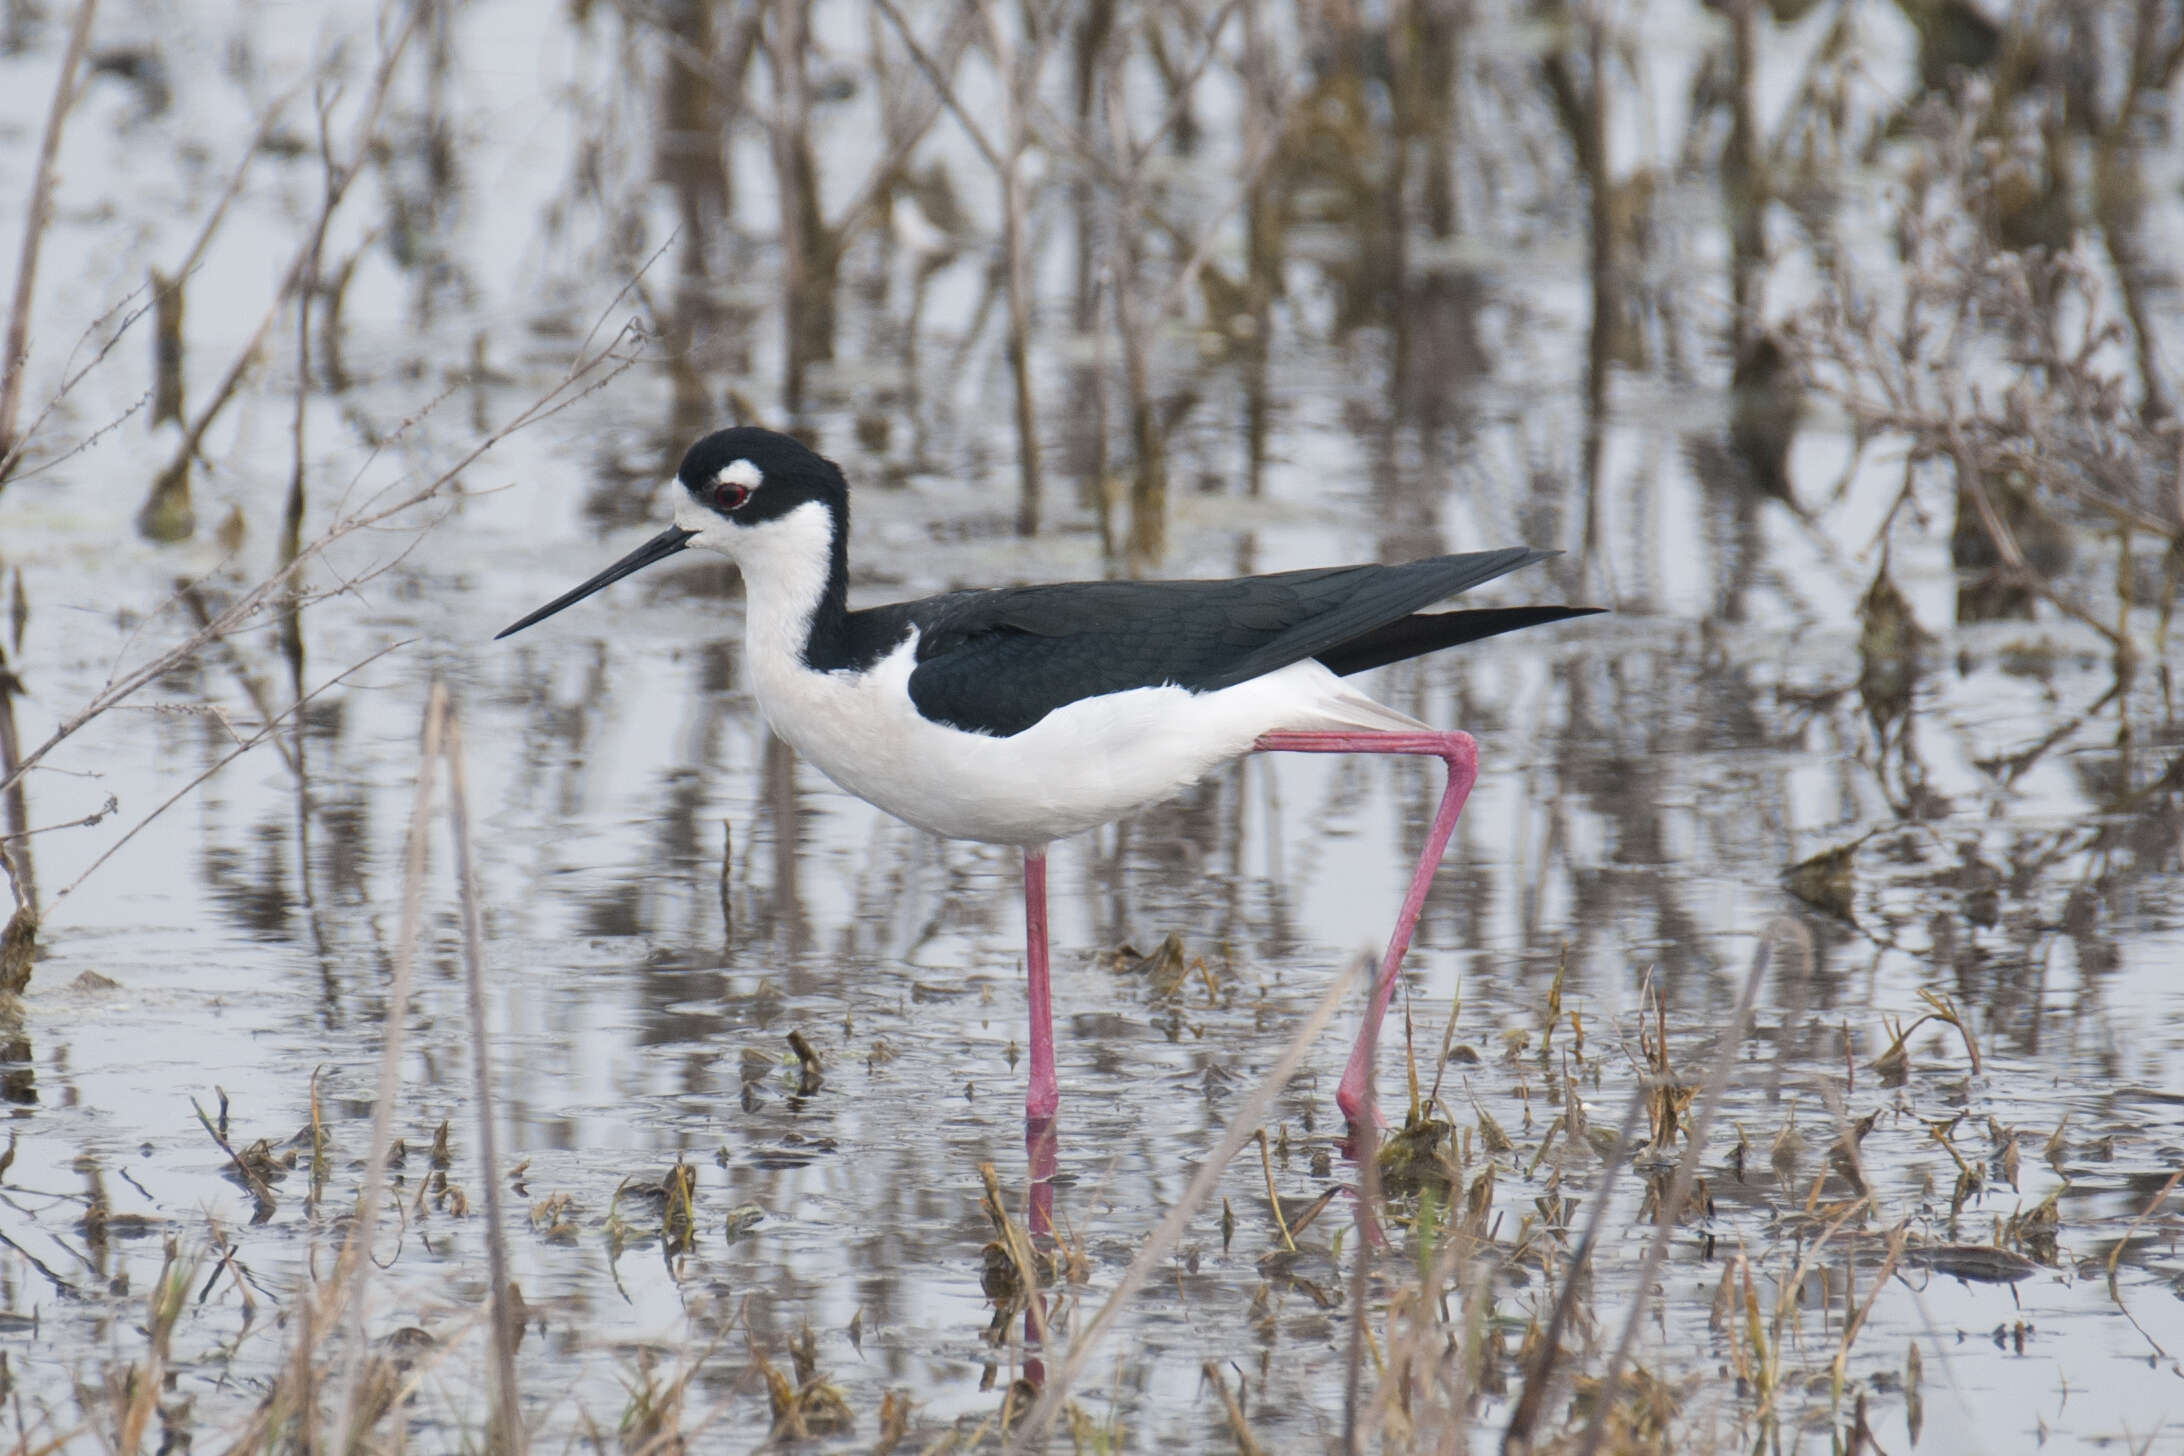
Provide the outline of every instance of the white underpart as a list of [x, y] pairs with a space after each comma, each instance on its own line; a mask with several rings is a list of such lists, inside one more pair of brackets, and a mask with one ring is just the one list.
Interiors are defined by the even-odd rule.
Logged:
[[1233, 687], [1198, 694], [1173, 686], [1134, 689], [1068, 704], [1009, 738], [972, 733], [922, 718], [909, 697], [908, 680], [916, 665], [916, 634], [868, 671], [815, 671], [801, 660], [810, 617], [826, 585], [830, 521], [823, 506], [812, 502], [772, 521], [742, 527], [687, 499], [677, 511], [677, 525], [696, 532], [689, 545], [722, 552], [739, 561], [746, 583], [747, 661], [758, 701], [774, 731], [842, 788], [921, 828], [949, 837], [1018, 845], [1043, 844], [1171, 798], [1223, 763], [1248, 752], [1263, 733], [1279, 730], [1419, 730], [1425, 726], [1360, 694], [1315, 660], [1303, 661]]

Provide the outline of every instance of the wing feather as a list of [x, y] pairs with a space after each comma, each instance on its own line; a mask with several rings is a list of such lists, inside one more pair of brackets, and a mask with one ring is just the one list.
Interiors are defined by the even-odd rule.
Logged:
[[1323, 568], [1216, 581], [1094, 582], [962, 592], [877, 611], [905, 616], [921, 635], [908, 689], [921, 714], [968, 730], [1006, 736], [1025, 730], [1059, 706], [1090, 696], [1169, 684], [1200, 692], [1232, 686], [1313, 656], [1339, 663], [1344, 644], [1365, 638], [1353, 660], [1394, 661], [1413, 637], [1428, 651], [1434, 635], [1383, 631], [1426, 606], [1554, 553], [1516, 548], [1440, 557], [1406, 564]]

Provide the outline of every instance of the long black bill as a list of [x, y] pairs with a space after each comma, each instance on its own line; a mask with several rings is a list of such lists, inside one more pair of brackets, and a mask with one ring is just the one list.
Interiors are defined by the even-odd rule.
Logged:
[[684, 550], [696, 532], [677, 526], [669, 528], [594, 577], [529, 614], [497, 634], [494, 640], [500, 640], [559, 612], [642, 568]]

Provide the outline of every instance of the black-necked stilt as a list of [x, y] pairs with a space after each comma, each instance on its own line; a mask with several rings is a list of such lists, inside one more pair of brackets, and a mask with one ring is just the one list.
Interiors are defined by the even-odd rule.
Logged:
[[1476, 776], [1476, 746], [1466, 733], [1437, 731], [1346, 686], [1346, 674], [1593, 610], [1549, 605], [1424, 614], [1420, 609], [1554, 553], [1520, 548], [1222, 580], [1087, 582], [963, 591], [858, 610], [847, 607], [849, 507], [841, 470], [786, 435], [748, 426], [706, 436], [684, 456], [675, 524], [598, 575], [502, 631], [505, 638], [647, 565], [694, 546], [733, 557], [746, 580], [747, 661], [757, 699], [773, 730], [844, 789], [917, 826], [945, 836], [1018, 846], [1023, 850], [1030, 1030], [1029, 1116], [1049, 1119], [1058, 1107], [1048, 981], [1045, 856], [1048, 843], [1174, 796], [1218, 765], [1253, 751], [1402, 753], [1443, 758], [1449, 779], [1382, 964], [1366, 1023], [1337, 1091], [1338, 1106], [1354, 1125], [1367, 1114], [1367, 1058], [1435, 868]]

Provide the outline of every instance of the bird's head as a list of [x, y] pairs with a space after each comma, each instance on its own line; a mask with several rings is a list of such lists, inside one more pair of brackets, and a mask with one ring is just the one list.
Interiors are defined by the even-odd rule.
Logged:
[[757, 427], [736, 427], [704, 437], [687, 451], [676, 475], [681, 491], [673, 525], [601, 573], [496, 634], [503, 638], [554, 614], [650, 564], [690, 548], [711, 549], [746, 564], [767, 553], [819, 553], [819, 570], [840, 548], [838, 539], [847, 511], [847, 486], [838, 467], [787, 435]]
[[741, 560], [779, 534], [765, 529], [806, 505], [817, 504], [831, 521], [840, 519], [846, 507], [847, 488], [839, 468], [787, 435], [755, 427], [738, 427], [709, 435], [689, 448], [676, 475], [684, 493], [675, 514], [676, 527], [689, 532], [688, 547], [714, 550]]

